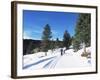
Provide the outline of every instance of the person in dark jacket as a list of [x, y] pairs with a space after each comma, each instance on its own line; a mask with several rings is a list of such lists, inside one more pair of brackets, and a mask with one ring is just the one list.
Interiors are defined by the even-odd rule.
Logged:
[[61, 57], [63, 54], [63, 49], [61, 47]]

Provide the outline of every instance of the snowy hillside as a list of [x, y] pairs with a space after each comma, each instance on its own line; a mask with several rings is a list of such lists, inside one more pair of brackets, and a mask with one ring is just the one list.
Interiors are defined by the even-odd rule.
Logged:
[[[82, 57], [81, 55], [83, 51], [83, 49], [79, 50], [78, 52], [74, 52], [73, 49], [66, 50], [64, 54], [61, 56], [61, 52], [60, 50], [62, 49], [58, 48], [60, 49], [56, 49], [52, 52], [50, 49], [47, 53], [47, 56], [45, 56], [45, 52], [40, 52], [36, 53], [23, 56], [23, 69], [28, 69], [32, 70], [36, 69], [34, 70], [39, 69], [44, 69], [42, 68], [47, 69], [62, 68], [67, 68], [71, 67], [69, 68], [73, 67], [71, 68], [75, 67], [73, 68], [77, 67], [75, 68], [82, 67], [87, 67], [91, 66], [91, 59], [89, 58], [87, 59], [86, 57]], [[89, 51], [91, 51], [89, 46], [88, 48], [85, 48]]]

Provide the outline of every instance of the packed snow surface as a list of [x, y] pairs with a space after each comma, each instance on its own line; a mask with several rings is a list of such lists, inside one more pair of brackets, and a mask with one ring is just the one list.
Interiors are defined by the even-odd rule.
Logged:
[[[61, 55], [61, 48], [57, 48], [59, 49], [55, 49], [54, 51], [48, 50], [47, 55], [48, 56], [45, 56], [45, 52], [40, 52], [32, 54], [26, 55], [23, 56], [23, 69], [28, 69], [32, 70], [41, 69], [53, 69], [57, 68], [55, 69], [60, 68], [72, 68], [70, 67], [74, 68], [77, 67], [75, 68], [82, 67], [87, 67], [91, 66], [91, 58], [82, 57], [81, 55], [83, 51], [83, 49], [78, 50], [80, 51], [74, 52], [73, 49], [71, 49], [65, 50], [65, 53], [64, 51], [64, 47], [63, 50], [63, 55]], [[91, 51], [89, 46], [87, 49], [86, 47], [87, 51]]]

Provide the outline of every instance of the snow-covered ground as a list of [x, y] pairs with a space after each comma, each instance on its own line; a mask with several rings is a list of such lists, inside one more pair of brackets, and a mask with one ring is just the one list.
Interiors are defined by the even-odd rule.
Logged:
[[[60, 68], [70, 68], [68, 67], [72, 68], [70, 67], [74, 68], [77, 67], [75, 68], [82, 67], [87, 67], [91, 66], [91, 59], [87, 59], [86, 57], [82, 57], [81, 55], [83, 51], [83, 49], [80, 50], [76, 52], [73, 51], [73, 49], [66, 50], [64, 54], [61, 56], [61, 52], [60, 50], [62, 49], [58, 48], [60, 49], [56, 49], [52, 52], [53, 51], [49, 50], [48, 49], [47, 56], [45, 56], [45, 52], [40, 52], [36, 53], [23, 56], [23, 69], [35, 70], [38, 69], [52, 69], [57, 68], [55, 69]], [[89, 51], [91, 51], [89, 46], [88, 48], [85, 48]]]

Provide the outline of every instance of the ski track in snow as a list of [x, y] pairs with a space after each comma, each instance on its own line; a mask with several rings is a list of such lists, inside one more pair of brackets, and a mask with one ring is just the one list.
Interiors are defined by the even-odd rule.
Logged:
[[49, 60], [55, 57], [51, 57], [49, 58], [43, 59], [33, 63], [25, 66], [22, 68], [25, 69], [32, 66], [37, 65], [44, 62], [45, 61]]
[[44, 68], [48, 68], [50, 64], [51, 64], [53, 60], [50, 61], [46, 64], [42, 67]]

